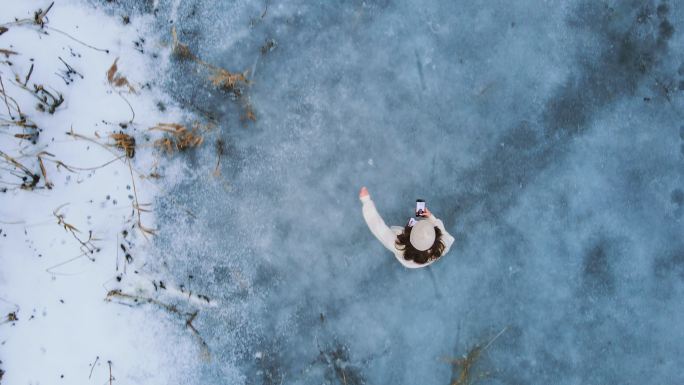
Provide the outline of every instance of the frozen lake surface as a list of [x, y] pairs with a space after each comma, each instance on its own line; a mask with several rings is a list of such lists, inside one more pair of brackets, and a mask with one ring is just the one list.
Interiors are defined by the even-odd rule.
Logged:
[[[444, 359], [458, 357], [507, 328], [476, 362], [475, 373], [488, 373], [481, 384], [582, 384], [679, 383], [684, 381], [684, 301], [684, 225], [684, 128], [682, 121], [684, 10], [677, 2], [631, 1], [327, 1], [264, 1], [159, 2], [156, 12], [159, 31], [166, 37], [174, 24], [180, 40], [205, 61], [236, 71], [248, 70], [251, 83], [239, 101], [208, 86], [206, 79], [181, 60], [166, 87], [182, 102], [216, 117], [225, 149], [218, 177], [211, 175], [218, 159], [213, 145], [187, 157], [186, 178], [157, 203], [160, 228], [157, 269], [194, 291], [220, 301], [221, 307], [202, 311], [194, 323], [206, 340], [213, 357], [194, 379], [197, 384], [448, 384], [453, 367]], [[388, 225], [403, 225], [411, 214], [414, 200], [421, 197], [457, 240], [448, 255], [425, 270], [406, 270], [375, 240], [362, 219], [358, 191], [365, 184]], [[257, 121], [240, 120], [246, 101], [252, 106]]]

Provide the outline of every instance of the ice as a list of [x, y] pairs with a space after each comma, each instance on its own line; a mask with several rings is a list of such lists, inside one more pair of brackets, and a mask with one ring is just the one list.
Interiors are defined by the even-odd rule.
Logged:
[[[645, 378], [656, 384], [682, 381], [683, 287], [682, 199], [683, 143], [680, 137], [680, 57], [682, 9], [672, 4], [652, 2], [408, 2], [206, 2], [180, 3], [174, 23], [187, 43], [209, 61], [237, 71], [252, 69], [247, 97], [256, 110], [257, 122], [244, 125], [239, 121], [240, 107], [219, 92], [198, 93], [199, 76], [180, 71], [170, 88], [220, 115], [220, 135], [230, 146], [218, 179], [210, 176], [215, 154], [209, 150], [190, 160], [197, 168], [168, 194], [194, 210], [191, 218], [162, 197], [158, 212], [163, 227], [157, 243], [160, 259], [177, 278], [187, 271], [204, 278], [191, 286], [221, 300], [220, 309], [203, 313], [201, 323], [217, 361], [206, 365], [200, 382], [220, 383], [226, 369], [243, 374], [247, 384], [387, 383], [422, 384], [448, 383], [453, 371], [445, 358], [460, 357], [506, 328], [478, 361], [477, 371], [490, 373], [481, 383], [622, 384]], [[414, 199], [421, 196], [457, 239], [450, 253], [428, 269], [406, 270], [371, 236], [361, 216], [357, 192], [366, 184], [387, 224], [400, 225], [412, 214]], [[264, 55], [258, 48], [271, 38], [278, 46]]]

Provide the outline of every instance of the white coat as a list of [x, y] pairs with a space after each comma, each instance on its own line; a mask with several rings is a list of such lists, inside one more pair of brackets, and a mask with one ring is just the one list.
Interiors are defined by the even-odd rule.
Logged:
[[[403, 250], [398, 249], [395, 243], [397, 236], [403, 232], [404, 228], [399, 226], [388, 227], [377, 211], [374, 203], [368, 194], [360, 199], [362, 203], [362, 210], [363, 216], [369, 228], [375, 237], [389, 250], [394, 254], [396, 259], [403, 265], [408, 268], [418, 268], [428, 266], [437, 259], [432, 260], [424, 264], [419, 264], [413, 261], [404, 259], [403, 254]], [[445, 246], [442, 256], [444, 256], [449, 250], [455, 239], [445, 229], [442, 221], [431, 214], [427, 219], [442, 231], [442, 241]]]

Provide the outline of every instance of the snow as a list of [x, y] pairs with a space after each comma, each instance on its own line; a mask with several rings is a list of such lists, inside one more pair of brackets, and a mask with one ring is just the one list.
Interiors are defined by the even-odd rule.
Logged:
[[[15, 313], [17, 320], [0, 324], [2, 384], [55, 383], [61, 381], [72, 384], [106, 383], [112, 375], [118, 383], [166, 384], [192, 365], [172, 352], [196, 352], [197, 348], [190, 334], [186, 335], [184, 322], [149, 305], [132, 307], [105, 300], [108, 291], [118, 289], [131, 294], [146, 295], [154, 290], [145, 268], [150, 243], [137, 228], [133, 206], [135, 199], [133, 180], [139, 203], [148, 205], [164, 188], [163, 183], [143, 176], [149, 175], [163, 159], [151, 144], [160, 134], [147, 130], [159, 122], [185, 122], [191, 119], [158, 86], [159, 72], [166, 64], [169, 49], [150, 42], [145, 48], [161, 53], [156, 61], [137, 51], [133, 42], [150, 33], [150, 17], [134, 19], [130, 26], [86, 3], [59, 1], [47, 13], [45, 29], [32, 24], [7, 24], [8, 30], [0, 38], [0, 47], [18, 52], [7, 58], [13, 65], [0, 65], [0, 72], [7, 95], [13, 97], [24, 113], [42, 129], [35, 144], [13, 137], [22, 130], [12, 126], [0, 128], [0, 149], [39, 174], [40, 170], [36, 155], [42, 155], [51, 189], [47, 189], [43, 177], [34, 190], [17, 189], [8, 164], [3, 164], [2, 187], [10, 189], [0, 196], [0, 311], [4, 321], [9, 313]], [[15, 73], [23, 83], [32, 63], [34, 67], [27, 85], [42, 84], [55, 95], [62, 94], [65, 101], [51, 114], [36, 110], [36, 98], [16, 85]], [[22, 18], [33, 18], [34, 11], [47, 8], [47, 2], [8, 2], [2, 2], [3, 23]], [[123, 150], [70, 136], [70, 132], [107, 144], [113, 142], [110, 133], [126, 132], [138, 140], [131, 171]], [[126, 76], [135, 89], [134, 94], [125, 87], [115, 87], [108, 82], [107, 72], [117, 57], [119, 73]], [[85, 242], [91, 230], [93, 242], [83, 247], [62, 224], [75, 226], [75, 235]], [[169, 282], [167, 298], [189, 297]], [[156, 227], [153, 213], [142, 213], [142, 223], [149, 228]], [[3, 102], [1, 119], [11, 120]], [[65, 76], [66, 66], [60, 58], [77, 72]], [[186, 302], [198, 305], [196, 295]], [[163, 113], [156, 104], [163, 103], [166, 107]], [[170, 184], [174, 174], [165, 175]], [[60, 160], [67, 167], [57, 167]]]

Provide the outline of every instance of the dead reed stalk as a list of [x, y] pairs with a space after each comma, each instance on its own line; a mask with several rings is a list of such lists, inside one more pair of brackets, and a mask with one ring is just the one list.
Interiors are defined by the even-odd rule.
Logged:
[[466, 355], [460, 358], [447, 358], [446, 361], [452, 365], [452, 377], [450, 385], [473, 385], [478, 380], [487, 376], [487, 372], [474, 373], [474, 366], [480, 357], [491, 345], [495, 341], [506, 331], [508, 327], [504, 327], [496, 336], [489, 340], [487, 344], [477, 344], [471, 347]]
[[152, 298], [132, 294], [124, 293], [120, 290], [116, 289], [108, 292], [104, 301], [111, 301], [114, 299], [118, 299], [123, 301], [127, 301], [130, 303], [122, 302], [118, 302], [118, 303], [131, 306], [136, 306], [147, 303], [156, 305], [167, 311], [171, 314], [184, 318], [185, 325], [197, 339], [202, 350], [203, 358], [207, 359], [211, 358], [209, 347], [207, 343], [193, 324], [198, 314], [198, 311], [191, 312], [182, 312], [177, 306], [168, 304]]
[[217, 178], [220, 174], [220, 162], [225, 150], [224, 147], [224, 142], [221, 138], [216, 140], [216, 145], [217, 161], [213, 175]]
[[12, 157], [0, 150], [0, 156], [7, 162], [16, 168], [20, 170], [23, 174], [15, 175], [20, 178], [21, 178], [22, 182], [19, 188], [26, 190], [33, 190], [36, 186], [40, 180], [40, 176], [32, 171]]
[[7, 59], [8, 58], [12, 55], [17, 55], [18, 53], [18, 52], [7, 49], [0, 49], [0, 54], [4, 55]]
[[53, 2], [44, 10], [41, 8], [34, 12], [33, 18], [15, 19], [15, 21], [3, 24], [0, 28], [0, 35], [8, 30], [8, 26], [29, 24], [37, 26], [43, 28], [47, 22], [46, 16], [52, 8], [55, 2]]
[[138, 227], [145, 238], [147, 238], [147, 234], [152, 236], [156, 234], [155, 230], [144, 226], [141, 218], [142, 212], [150, 212], [150, 210], [142, 208], [142, 205], [139, 203], [136, 184], [130, 159], [127, 163], [129, 168], [134, 195], [134, 203], [133, 207], [137, 214], [137, 223]]
[[21, 89], [31, 94], [36, 100], [37, 98], [39, 104], [37, 106], [38, 110], [52, 114], [65, 102], [64, 98], [62, 94], [53, 90], [55, 94], [46, 89], [43, 85], [33, 83], [32, 89], [22, 82], [17, 75], [15, 78], [14, 84]]
[[54, 185], [48, 180], [47, 176], [47, 172], [41, 156], [47, 155], [51, 156], [53, 155], [42, 150], [37, 156], [41, 172], [43, 176], [44, 181], [46, 189], [51, 189]]
[[57, 224], [62, 227], [68, 232], [79, 242], [81, 250], [86, 255], [101, 251], [93, 243], [93, 241], [100, 240], [93, 237], [92, 230], [88, 230], [88, 237], [86, 240], [82, 240], [77, 233], [82, 233], [76, 227], [66, 222], [63, 214], [58, 213], [60, 209], [67, 205], [69, 203], [58, 206], [53, 212], [53, 216], [57, 219]]

